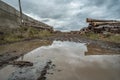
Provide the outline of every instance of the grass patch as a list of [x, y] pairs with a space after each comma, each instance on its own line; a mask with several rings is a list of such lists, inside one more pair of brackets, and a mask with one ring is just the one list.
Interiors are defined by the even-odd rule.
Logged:
[[40, 38], [44, 37], [48, 37], [52, 35], [52, 33], [46, 30], [41, 31], [39, 33], [39, 37], [42, 37]]
[[52, 34], [50, 31], [37, 29], [32, 27], [19, 27], [21, 28], [6, 30], [8, 31], [4, 30], [0, 30], [0, 32], [3, 34], [0, 34], [0, 44], [8, 43], [9, 42], [13, 42], [20, 41], [26, 39], [38, 38], [42, 38], [51, 36]]
[[111, 33], [101, 34], [91, 32], [87, 32], [89, 33], [82, 34], [82, 36], [88, 38], [96, 40], [100, 40], [107, 41], [111, 42], [120, 43], [120, 34], [115, 34]]

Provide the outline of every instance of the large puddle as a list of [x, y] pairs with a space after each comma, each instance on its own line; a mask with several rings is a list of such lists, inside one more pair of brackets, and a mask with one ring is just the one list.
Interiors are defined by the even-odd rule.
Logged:
[[20, 68], [15, 66], [9, 65], [5, 67], [0, 70], [0, 80], [37, 80], [38, 76], [39, 77], [42, 70], [46, 64], [47, 61], [51, 60], [54, 65], [54, 69], [49, 70], [48, 73], [50, 73], [46, 75], [47, 79], [45, 80], [120, 80], [120, 55], [93, 55], [85, 56], [85, 52], [87, 52], [87, 48], [85, 43], [80, 43], [64, 41], [64, 42], [59, 41], [55, 41], [49, 46], [43, 46], [36, 49], [21, 57], [17, 60], [29, 61], [34, 63], [34, 66], [30, 67], [26, 67]]

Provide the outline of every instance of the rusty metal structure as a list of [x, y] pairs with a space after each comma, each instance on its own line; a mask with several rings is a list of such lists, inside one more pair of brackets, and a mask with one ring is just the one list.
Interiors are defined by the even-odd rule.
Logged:
[[96, 33], [110, 32], [113, 33], [120, 33], [120, 21], [114, 20], [100, 20], [88, 18], [86, 20], [87, 24], [88, 22], [89, 24], [85, 31], [92, 31]]

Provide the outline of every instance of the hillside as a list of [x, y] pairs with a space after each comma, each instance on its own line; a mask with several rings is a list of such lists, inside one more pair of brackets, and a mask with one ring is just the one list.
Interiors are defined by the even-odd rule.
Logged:
[[20, 16], [20, 12], [13, 7], [9, 5], [2, 1], [0, 1], [0, 43], [12, 42], [26, 39], [30, 38], [39, 37], [47, 36], [53, 31], [53, 27], [50, 26], [46, 24], [36, 20], [24, 14], [22, 14], [23, 21], [21, 25]]

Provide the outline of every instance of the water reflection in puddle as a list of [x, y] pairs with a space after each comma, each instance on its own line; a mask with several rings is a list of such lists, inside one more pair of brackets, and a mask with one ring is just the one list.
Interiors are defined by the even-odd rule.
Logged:
[[[23, 68], [19, 68], [11, 66], [10, 65], [0, 70], [0, 80], [7, 80], [5, 79], [9, 77], [9, 80], [36, 80], [38, 76], [39, 76], [42, 69], [45, 65], [48, 60], [51, 60], [56, 66], [55, 70], [49, 70], [50, 73], [53, 73], [53, 75], [45, 75], [47, 76], [47, 80], [120, 80], [120, 75], [119, 77], [120, 71], [120, 55], [97, 55], [85, 56], [85, 52], [87, 52], [87, 48], [85, 44], [84, 43], [66, 42], [68, 41], [63, 42], [59, 41], [54, 41], [52, 45], [48, 46], [43, 46], [34, 50], [18, 59], [19, 60], [21, 60], [30, 61], [34, 63], [34, 65], [33, 67]], [[6, 76], [2, 76], [5, 75], [6, 73]], [[7, 73], [8, 72], [10, 73]]]

